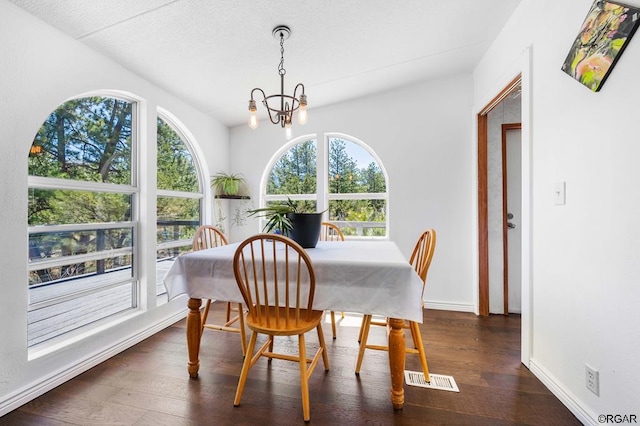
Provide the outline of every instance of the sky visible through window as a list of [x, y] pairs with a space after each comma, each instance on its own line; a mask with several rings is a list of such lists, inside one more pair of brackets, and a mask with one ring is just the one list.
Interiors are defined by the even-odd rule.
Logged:
[[356, 143], [349, 143], [345, 145], [345, 150], [350, 157], [356, 162], [359, 169], [366, 168], [371, 162], [375, 162], [375, 160], [370, 153], [358, 144]]

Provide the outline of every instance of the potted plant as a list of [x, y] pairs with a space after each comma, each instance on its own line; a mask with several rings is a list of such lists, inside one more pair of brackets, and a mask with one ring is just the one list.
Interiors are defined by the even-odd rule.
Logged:
[[231, 198], [239, 196], [241, 188], [245, 185], [245, 180], [242, 176], [242, 174], [229, 174], [222, 172], [218, 172], [216, 175], [212, 176], [211, 185], [215, 192], [216, 196], [223, 197], [229, 197]]
[[320, 234], [323, 212], [303, 212], [301, 208], [289, 198], [285, 204], [276, 204], [262, 208], [248, 210], [249, 216], [265, 217], [267, 221], [262, 232], [271, 232], [280, 233], [291, 238], [304, 248], [315, 248]]

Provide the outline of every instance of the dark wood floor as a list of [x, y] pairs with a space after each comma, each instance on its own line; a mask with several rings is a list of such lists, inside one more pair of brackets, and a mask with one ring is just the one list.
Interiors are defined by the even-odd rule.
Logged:
[[[580, 425], [579, 421], [520, 362], [520, 317], [514, 315], [482, 318], [472, 314], [430, 310], [425, 312], [425, 322], [421, 327], [431, 373], [454, 376], [460, 393], [406, 386], [404, 410], [394, 411], [389, 400], [390, 382], [386, 352], [367, 351], [359, 378], [353, 374], [358, 349], [357, 338], [359, 319], [348, 315], [339, 326], [337, 340], [331, 341], [330, 323], [325, 325], [331, 368], [326, 374], [320, 363], [310, 380], [311, 423], [321, 425]], [[270, 365], [263, 359], [250, 371], [241, 406], [232, 407], [242, 360], [238, 335], [207, 330], [202, 343], [199, 379], [189, 379], [186, 370], [185, 321], [181, 321], [1, 418], [1, 425], [294, 425], [303, 424], [297, 364], [275, 360]], [[420, 371], [418, 356], [408, 355], [406, 370]], [[376, 327], [372, 338], [384, 340], [384, 329]], [[295, 348], [296, 341], [284, 339], [284, 347]], [[214, 315], [220, 315], [219, 303]], [[309, 337], [308, 346], [315, 342]]]

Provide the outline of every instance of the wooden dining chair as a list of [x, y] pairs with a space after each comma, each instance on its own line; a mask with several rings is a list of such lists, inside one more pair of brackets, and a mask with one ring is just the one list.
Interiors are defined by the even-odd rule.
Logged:
[[[257, 234], [243, 241], [236, 250], [234, 258], [234, 272], [237, 283], [248, 310], [245, 322], [252, 332], [242, 368], [234, 401], [234, 406], [239, 406], [249, 371], [260, 357], [273, 358], [300, 363], [300, 381], [304, 421], [310, 421], [310, 409], [308, 380], [322, 356], [325, 370], [329, 370], [329, 363], [321, 323], [323, 311], [313, 310], [313, 302], [315, 290], [315, 273], [309, 256], [299, 244], [285, 236], [273, 234]], [[287, 353], [274, 353], [274, 339], [278, 336], [298, 336], [298, 356]], [[307, 358], [305, 334], [316, 328], [319, 346], [312, 358]], [[253, 354], [259, 333], [267, 336], [265, 343]]]
[[[338, 226], [330, 222], [322, 222], [321, 226], [320, 241], [344, 241], [344, 236], [342, 232]], [[337, 330], [335, 316], [335, 311], [330, 311], [331, 322], [332, 328], [332, 336], [335, 340], [337, 336]], [[341, 317], [344, 318], [344, 312], [341, 312]]]
[[[241, 302], [234, 307], [231, 302], [226, 302], [226, 322], [222, 325], [211, 323], [206, 323], [212, 302], [211, 298], [206, 300], [201, 316], [201, 330], [200, 337], [201, 339], [205, 328], [209, 329], [239, 333], [241, 336], [242, 355], [246, 356], [246, 334], [244, 324], [244, 313]], [[211, 225], [202, 225], [196, 231], [193, 238], [192, 247], [193, 251], [201, 250], [229, 244], [223, 233], [217, 228]], [[238, 328], [232, 326], [238, 321]]]
[[330, 222], [322, 222], [321, 226], [320, 241], [344, 241], [344, 235], [341, 230], [338, 226]]
[[[427, 273], [433, 256], [436, 240], [436, 233], [434, 229], [426, 229], [420, 236], [415, 246], [409, 261], [422, 280], [423, 284], [421, 299], [424, 308], [424, 291], [426, 284]], [[355, 371], [358, 376], [366, 349], [382, 350], [389, 351], [388, 346], [376, 345], [368, 345], [367, 342], [371, 325], [388, 327], [387, 321], [376, 321], [372, 320], [372, 315], [364, 315], [359, 337], [360, 347]], [[426, 382], [430, 382], [430, 378], [426, 356], [420, 332], [418, 323], [413, 321], [405, 321], [405, 328], [410, 329], [413, 342], [413, 348], [406, 348], [406, 353], [418, 354]]]

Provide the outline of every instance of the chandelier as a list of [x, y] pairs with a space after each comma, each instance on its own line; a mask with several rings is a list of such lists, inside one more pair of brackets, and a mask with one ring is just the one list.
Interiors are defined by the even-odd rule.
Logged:
[[[262, 95], [262, 103], [267, 110], [270, 121], [274, 124], [278, 124], [285, 129], [287, 139], [291, 138], [291, 130], [293, 115], [296, 110], [299, 124], [305, 124], [308, 118], [307, 111], [307, 98], [304, 91], [304, 86], [301, 82], [295, 86], [293, 95], [288, 95], [284, 93], [284, 79], [286, 72], [284, 65], [284, 41], [290, 37], [291, 33], [289, 27], [281, 25], [274, 28], [272, 32], [273, 37], [280, 40], [280, 46], [281, 58], [278, 67], [278, 73], [280, 77], [280, 93], [267, 96], [261, 88], [254, 88], [251, 92], [251, 98], [249, 102], [249, 109], [250, 113], [249, 126], [253, 129], [257, 128], [259, 123], [256, 113], [256, 101], [254, 98], [254, 93], [259, 91]], [[298, 89], [301, 93], [298, 96]]]

